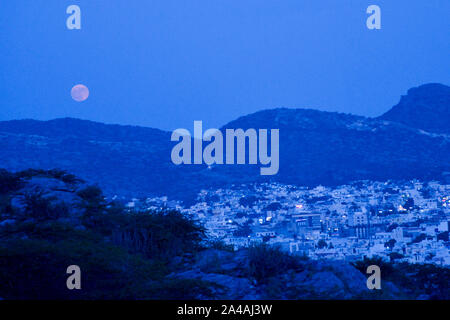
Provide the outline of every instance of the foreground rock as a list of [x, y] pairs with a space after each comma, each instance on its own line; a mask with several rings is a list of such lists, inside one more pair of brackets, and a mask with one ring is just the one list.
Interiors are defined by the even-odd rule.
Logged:
[[[195, 279], [199, 281], [206, 281], [216, 285], [214, 295], [218, 299], [345, 299], [362, 299], [370, 297], [372, 292], [366, 286], [366, 277], [358, 270], [347, 262], [337, 261], [302, 261], [303, 271], [288, 270], [282, 274], [275, 275], [259, 282], [252, 278], [248, 270], [248, 249], [243, 249], [233, 252], [212, 249], [208, 249], [199, 253], [194, 263], [189, 266], [189, 270], [185, 270], [171, 274], [168, 278], [183, 279]], [[392, 283], [385, 283], [384, 297], [394, 298], [401, 293]]]

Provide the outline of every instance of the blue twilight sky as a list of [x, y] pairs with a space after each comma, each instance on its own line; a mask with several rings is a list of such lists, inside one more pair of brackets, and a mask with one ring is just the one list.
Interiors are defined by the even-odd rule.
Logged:
[[[450, 1], [444, 0], [196, 0], [0, 0], [0, 120], [31, 118], [44, 120], [67, 116], [111, 123], [144, 125], [163, 129], [192, 128], [194, 120], [204, 120], [204, 128], [220, 126], [240, 116], [267, 108], [282, 107], [305, 107], [370, 116], [379, 115], [395, 104], [408, 88], [431, 82], [439, 82], [450, 85]], [[382, 30], [366, 29], [366, 8], [371, 4], [380, 5], [382, 12]], [[72, 4], [80, 5], [82, 15], [82, 30], [66, 29], [66, 8]], [[71, 100], [70, 88], [79, 82], [88, 86], [91, 94], [87, 101], [80, 103]]]

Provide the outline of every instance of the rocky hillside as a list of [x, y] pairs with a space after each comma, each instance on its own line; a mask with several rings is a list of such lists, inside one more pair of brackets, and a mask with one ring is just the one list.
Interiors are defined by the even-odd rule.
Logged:
[[[190, 265], [188, 270], [178, 271], [168, 276], [177, 279], [194, 279], [218, 284], [214, 289], [214, 296], [219, 299], [242, 299], [246, 300], [261, 299], [369, 299], [379, 297], [382, 293], [375, 293], [368, 290], [366, 284], [367, 279], [361, 272], [348, 263], [324, 261], [318, 262], [300, 258], [291, 262], [280, 261], [283, 255], [267, 246], [247, 249], [242, 249], [236, 252], [213, 249], [207, 249], [199, 252], [194, 263]], [[389, 282], [383, 294], [385, 298], [394, 299], [402, 297], [404, 294], [391, 283]], [[273, 256], [277, 256], [278, 260], [271, 260]], [[256, 255], [266, 255], [257, 258]], [[255, 255], [254, 251], [260, 251]]]
[[48, 121], [23, 120], [0, 122], [0, 168], [11, 170], [25, 170], [29, 168], [43, 169], [47, 170], [57, 168], [73, 172], [84, 179], [93, 183], [98, 183], [105, 191], [109, 195], [117, 194], [132, 197], [154, 194], [171, 195], [190, 193], [184, 186], [190, 179], [191, 175], [202, 168], [195, 166], [184, 168], [178, 168], [170, 162], [170, 133], [155, 129], [130, 126], [110, 125], [89, 121], [67, 118]]
[[330, 185], [343, 184], [350, 181], [367, 179], [383, 181], [390, 179], [439, 179], [443, 171], [449, 171], [450, 155], [450, 138], [425, 132], [394, 122], [367, 118], [351, 115], [303, 109], [275, 109], [263, 111], [240, 118], [228, 124], [223, 128], [280, 128], [280, 170], [276, 176], [261, 177], [256, 167], [252, 169], [247, 166], [215, 166], [217, 171], [237, 181], [269, 180], [285, 183], [303, 185]]
[[398, 122], [408, 126], [424, 130], [429, 132], [450, 134], [450, 87], [438, 83], [434, 84], [427, 84], [408, 90], [407, 95], [402, 96], [399, 103], [380, 117], [380, 119]]

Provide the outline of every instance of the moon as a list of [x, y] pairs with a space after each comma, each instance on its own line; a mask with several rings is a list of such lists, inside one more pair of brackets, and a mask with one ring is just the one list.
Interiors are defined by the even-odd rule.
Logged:
[[78, 102], [81, 102], [86, 100], [89, 96], [89, 90], [85, 85], [81, 84], [76, 84], [71, 90], [71, 95], [72, 99]]

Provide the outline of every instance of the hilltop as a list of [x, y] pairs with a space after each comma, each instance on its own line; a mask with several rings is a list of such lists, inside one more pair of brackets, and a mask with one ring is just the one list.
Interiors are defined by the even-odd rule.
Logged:
[[450, 130], [449, 120], [450, 118], [450, 87], [436, 83], [424, 85], [408, 90], [407, 95], [402, 96], [400, 102], [387, 112], [380, 117], [380, 119], [398, 122], [414, 128], [422, 129], [429, 132], [449, 134]]

